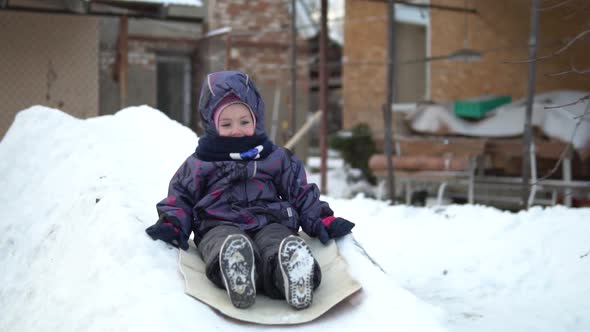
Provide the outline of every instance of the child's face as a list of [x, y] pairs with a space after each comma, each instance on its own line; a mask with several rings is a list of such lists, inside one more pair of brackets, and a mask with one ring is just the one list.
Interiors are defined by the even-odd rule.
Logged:
[[254, 135], [255, 129], [254, 124], [250, 110], [242, 104], [237, 103], [229, 106], [222, 110], [219, 116], [219, 126], [218, 131], [220, 136], [233, 137], [241, 137]]

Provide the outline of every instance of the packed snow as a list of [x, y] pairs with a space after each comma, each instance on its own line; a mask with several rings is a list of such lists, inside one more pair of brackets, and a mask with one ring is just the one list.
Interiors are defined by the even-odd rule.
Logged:
[[[185, 158], [193, 152], [198, 140], [193, 132], [148, 106], [126, 108], [113, 115], [81, 120], [54, 109], [35, 106], [19, 113], [10, 129], [0, 143], [0, 253], [0, 331], [205, 331], [278, 330], [282, 327], [247, 324], [226, 318], [183, 292], [184, 283], [178, 269], [178, 250], [160, 241], [152, 241], [143, 231], [157, 219], [155, 204], [166, 195], [168, 181]], [[352, 234], [338, 241], [338, 247], [350, 266], [350, 273], [363, 284], [363, 289], [318, 319], [297, 328], [306, 331], [379, 330], [396, 331], [590, 331], [590, 209], [557, 207], [511, 213], [484, 206], [456, 205], [421, 208], [401, 205], [395, 206], [358, 195], [352, 199], [325, 198], [337, 214], [357, 223]], [[331, 177], [327, 183], [340, 181]]]

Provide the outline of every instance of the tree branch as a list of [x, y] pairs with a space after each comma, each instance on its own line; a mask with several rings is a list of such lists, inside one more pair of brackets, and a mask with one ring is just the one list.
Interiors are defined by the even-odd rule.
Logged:
[[546, 7], [539, 8], [538, 11], [544, 11], [551, 10], [557, 8], [574, 1], [578, 1], [576, 0], [566, 0], [561, 2], [560, 2], [554, 5], [553, 5]]
[[544, 109], [553, 109], [565, 107], [575, 105], [586, 100], [590, 99], [590, 94], [589, 94], [587, 95], [586, 95], [573, 102], [567, 104], [555, 106], [545, 106]]
[[[584, 112], [581, 116], [576, 117], [578, 121], [575, 126], [570, 139], [567, 145], [562, 152], [558, 160], [555, 165], [547, 174], [540, 178], [535, 182], [531, 184], [531, 186], [539, 184], [541, 181], [545, 180], [551, 176], [555, 173], [567, 154], [573, 147], [572, 143], [578, 129], [581, 124], [584, 117], [589, 114], [590, 108], [590, 103], [589, 101]], [[589, 99], [590, 95], [581, 98], [577, 101], [563, 106], [567, 106], [577, 104], [580, 100], [585, 99]], [[555, 106], [550, 108], [556, 108]]]
[[575, 37], [570, 40], [562, 47], [558, 50], [549, 55], [538, 57], [534, 59], [519, 60], [511, 61], [504, 61], [504, 63], [513, 64], [524, 63], [528, 63], [530, 62], [543, 60], [559, 55], [569, 48], [569, 47], [582, 38], [587, 34], [590, 34], [590, 28], [579, 33]]
[[569, 70], [553, 73], [546, 74], [547, 77], [554, 77], [564, 75], [571, 73], [579, 74], [582, 75], [589, 74], [590, 72], [590, 68], [582, 70], [580, 70], [574, 67], [575, 66], [569, 66], [571, 67]]

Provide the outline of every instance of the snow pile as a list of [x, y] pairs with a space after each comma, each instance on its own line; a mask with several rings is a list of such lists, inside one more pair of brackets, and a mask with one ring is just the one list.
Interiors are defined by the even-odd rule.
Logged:
[[[181, 163], [195, 148], [198, 139], [192, 132], [153, 109], [144, 106], [125, 109], [115, 114], [82, 121], [46, 107], [33, 107], [18, 114], [15, 122], [0, 144], [0, 234], [0, 331], [183, 331], [194, 330], [207, 331], [278, 330], [282, 328], [245, 324], [224, 318], [205, 305], [184, 294], [182, 278], [178, 271], [177, 250], [159, 241], [152, 241], [143, 230], [156, 220], [155, 203], [166, 195], [168, 181]], [[590, 284], [586, 281], [590, 273], [590, 209], [538, 208], [516, 214], [479, 206], [455, 206], [428, 208], [396, 206], [358, 196], [353, 199], [325, 198], [338, 215], [355, 222], [354, 235], [338, 241], [340, 251], [350, 265], [351, 273], [363, 284], [363, 290], [315, 321], [296, 327], [304, 331], [381, 330], [404, 331], [590, 331]]]
[[[168, 181], [185, 158], [194, 151], [198, 139], [193, 133], [154, 109], [145, 106], [124, 109], [115, 115], [85, 120], [76, 119], [56, 110], [36, 107], [21, 112], [0, 145], [0, 188], [0, 210], [4, 214], [0, 220], [0, 265], [3, 271], [0, 275], [0, 331], [121, 331], [159, 331], [190, 330], [198, 326], [200, 330], [261, 328], [254, 325], [245, 326], [223, 318], [205, 305], [184, 294], [182, 277], [178, 271], [176, 250], [159, 241], [152, 241], [143, 230], [157, 220], [155, 204], [166, 195]], [[353, 250], [349, 255], [363, 272], [358, 278], [366, 286], [364, 294], [341, 306], [342, 316], [333, 313], [315, 324], [304, 326], [310, 330], [322, 326], [333, 329], [344, 324], [358, 330], [367, 325], [365, 317], [383, 312], [389, 313], [374, 319], [376, 324], [390, 326], [403, 330], [438, 331], [443, 330], [433, 316], [440, 315], [437, 311], [388, 279]], [[393, 316], [390, 308], [399, 308]]]

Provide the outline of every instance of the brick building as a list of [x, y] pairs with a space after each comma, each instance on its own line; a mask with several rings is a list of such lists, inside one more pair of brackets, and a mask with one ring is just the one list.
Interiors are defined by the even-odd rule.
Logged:
[[[420, 10], [427, 19], [426, 25], [410, 24], [397, 19], [397, 28], [396, 103], [425, 101], [448, 102], [457, 99], [496, 94], [512, 96], [513, 100], [525, 96], [527, 85], [527, 64], [508, 64], [504, 61], [527, 59], [531, 9], [529, 1], [495, 0], [468, 1], [468, 8], [477, 10], [477, 15], [438, 9]], [[346, 0], [346, 8], [343, 83], [343, 126], [349, 128], [360, 121], [370, 123], [376, 137], [383, 138], [382, 106], [386, 99], [386, 17], [387, 1]], [[590, 59], [587, 55], [588, 43], [587, 38], [575, 44], [559, 56], [538, 63], [536, 84], [538, 93], [556, 89], [588, 90], [590, 86], [588, 79], [582, 75], [569, 74], [558, 77], [549, 77], [545, 75], [566, 70], [573, 64], [578, 68], [590, 68]], [[539, 55], [551, 54], [587, 27], [588, 15], [576, 15], [575, 8], [584, 5], [584, 1], [574, 1], [571, 5], [540, 12]], [[466, 37], [469, 47], [483, 52], [482, 61], [466, 62], [446, 60], [415, 62], [410, 61], [445, 55], [464, 47]], [[462, 8], [466, 6], [464, 0], [431, 0], [429, 4]], [[395, 5], [398, 12], [408, 6]]]
[[[0, 88], [0, 99], [3, 103], [0, 119], [0, 137], [4, 135], [18, 111], [37, 104], [56, 108], [81, 118], [115, 113], [125, 105], [129, 106], [146, 104], [161, 110], [169, 116], [199, 132], [198, 117], [195, 110], [202, 80], [206, 73], [219, 70], [232, 69], [245, 71], [255, 79], [265, 100], [267, 111], [266, 121], [269, 134], [274, 123], [277, 143], [285, 143], [292, 128], [291, 121], [294, 117], [290, 109], [290, 2], [269, 0], [249, 1], [215, 0], [198, 2], [202, 6], [162, 6], [163, 2], [139, 6], [138, 2], [119, 0], [106, 2], [120, 4], [122, 7], [100, 6], [101, 12], [108, 11], [108, 16], [87, 12], [88, 8], [71, 8], [76, 1], [54, 1], [46, 5], [39, 1], [13, 0], [5, 11], [0, 9], [0, 35], [4, 51], [0, 53], [0, 73], [3, 78]], [[309, 73], [306, 41], [298, 37], [296, 128], [304, 121], [309, 110]], [[125, 37], [126, 61], [121, 60], [121, 17], [123, 13], [129, 14]], [[123, 71], [127, 82], [123, 89], [120, 83]], [[138, 13], [144, 15], [141, 19], [131, 16]], [[165, 13], [171, 20], [163, 20]]]

